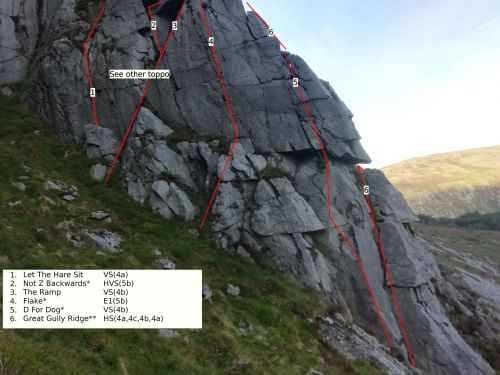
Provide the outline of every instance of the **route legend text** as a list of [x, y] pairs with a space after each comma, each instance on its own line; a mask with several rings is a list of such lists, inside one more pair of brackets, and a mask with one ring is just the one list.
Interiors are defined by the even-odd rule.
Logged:
[[196, 329], [202, 328], [202, 270], [3, 270], [3, 329], [67, 329], [86, 328], [115, 329], [119, 328], [138, 329], [179, 329], [183, 328]]

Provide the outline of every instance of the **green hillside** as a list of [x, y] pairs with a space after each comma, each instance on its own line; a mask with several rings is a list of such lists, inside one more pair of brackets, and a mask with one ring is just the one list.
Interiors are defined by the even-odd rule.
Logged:
[[382, 169], [391, 182], [402, 192], [416, 213], [436, 217], [454, 217], [473, 212], [488, 213], [500, 211], [500, 146], [489, 147], [434, 155], [408, 160]]
[[[64, 144], [46, 131], [43, 121], [31, 115], [23, 106], [19, 97], [0, 97], [0, 207], [0, 261], [2, 268], [135, 269], [154, 268], [154, 249], [160, 249], [163, 255], [173, 260], [179, 269], [203, 269], [204, 280], [214, 292], [214, 304], [204, 303], [204, 329], [197, 331], [178, 331], [181, 337], [169, 338], [159, 337], [158, 330], [0, 330], [0, 374], [183, 374], [304, 374], [311, 368], [330, 374], [381, 374], [372, 364], [348, 361], [317, 340], [317, 327], [305, 318], [333, 312], [321, 297], [295, 280], [269, 272], [243, 258], [229, 255], [213, 247], [209, 233], [203, 233], [200, 238], [189, 234], [187, 229], [195, 227], [195, 223], [167, 222], [134, 201], [119, 189], [116, 182], [109, 187], [92, 182], [88, 176], [90, 164], [81, 146]], [[106, 228], [123, 236], [122, 252], [116, 254], [100, 253], [89, 247], [75, 248], [66, 238], [64, 227]], [[43, 183], [49, 179], [58, 180], [77, 186], [80, 194], [74, 202], [67, 202], [44, 190]], [[112, 216], [112, 223], [94, 222], [88, 218], [89, 212], [100, 209], [108, 210]], [[230, 297], [224, 291], [229, 282], [241, 287], [241, 298]], [[241, 320], [254, 328], [250, 335], [243, 336], [238, 332]]]

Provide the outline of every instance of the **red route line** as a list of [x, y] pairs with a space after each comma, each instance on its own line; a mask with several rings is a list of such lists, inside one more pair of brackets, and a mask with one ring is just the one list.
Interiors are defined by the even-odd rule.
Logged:
[[[331, 198], [329, 176], [329, 160], [327, 154], [313, 118], [310, 112], [300, 86], [299, 86], [297, 91], [298, 91], [300, 98], [317, 139], [323, 155], [325, 159], [326, 185], [327, 187], [328, 215], [330, 222], [348, 246], [355, 257], [370, 294], [379, 320], [390, 347], [392, 348], [392, 343], [384, 321], [370, 283], [365, 271], [358, 253], [336, 223], [331, 214]], [[296, 76], [291, 63], [287, 56], [283, 54], [283, 56], [291, 73], [293, 78], [296, 78]], [[264, 26], [267, 25], [260, 15], [254, 10], [259, 19], [263, 22]]]
[[[149, 18], [151, 23], [153, 20], [151, 10], [152, 7], [156, 7], [157, 5], [161, 4], [161, 0], [156, 3], [147, 7]], [[153, 32], [155, 36], [155, 40], [157, 45], [157, 48], [160, 49], [160, 43], [158, 35], [156, 28]]]
[[[226, 85], [221, 71], [219, 62], [216, 51], [215, 46], [212, 46], [211, 48], [223, 92], [228, 109], [233, 128], [235, 134], [235, 138], [232, 143], [231, 147], [222, 170], [207, 208], [205, 212], [204, 216], [200, 225], [200, 229], [203, 229], [204, 226], [214, 201], [217, 195], [219, 188], [228, 165], [234, 152], [239, 137], [239, 133], [233, 113], [229, 98], [227, 91]], [[208, 23], [205, 12], [203, 8], [203, 4], [200, 2], [200, 8], [202, 17], [206, 30], [209, 39], [211, 36]]]
[[[104, 13], [106, 6], [105, 2], [101, 9], [97, 18], [94, 23], [92, 28], [85, 41], [83, 46], [86, 66], [87, 72], [87, 76], [89, 84], [89, 92], [93, 85], [89, 63], [88, 56], [87, 46], [90, 41], [95, 30], [98, 24]], [[91, 97], [92, 107], [93, 112], [96, 125], [96, 127], [99, 127], [99, 121], [97, 113], [96, 102], [95, 97]]]
[[[147, 83], [143, 94], [136, 108], [135, 112], [129, 125], [128, 126], [126, 133], [121, 143], [117, 153], [113, 161], [110, 169], [106, 177], [105, 183], [108, 184], [113, 171], [119, 157], [130, 133], [132, 129], [140, 109], [146, 96], [149, 89], [152, 83], [153, 79], [150, 79]], [[157, 69], [166, 51], [166, 49], [173, 34], [173, 30], [171, 26], [171, 28], [168, 37], [161, 51], [153, 70]], [[185, 0], [180, 9], [176, 18], [176, 21], [178, 21], [184, 8]]]
[[[409, 354], [410, 360], [413, 368], [414, 366], [414, 358], [409, 343], [406, 330], [404, 324], [403, 318], [397, 300], [395, 292], [393, 285], [391, 274], [387, 265], [386, 259], [383, 248], [380, 235], [376, 223], [371, 202], [369, 195], [365, 195], [365, 199], [368, 205], [370, 214], [377, 240], [380, 252], [386, 272], [390, 287], [393, 298], [394, 304], [396, 308], [402, 331], [406, 346]], [[358, 165], [356, 169], [359, 173], [361, 181], [363, 188], [366, 184], [363, 174], [363, 168]]]
[[[269, 26], [256, 10], [252, 7], [250, 3], [246, 2], [246, 3], [252, 10], [265, 27], [265, 28], [269, 30], [270, 28]], [[273, 36], [286, 51], [287, 49], [285, 46], [275, 34], [273, 34]]]

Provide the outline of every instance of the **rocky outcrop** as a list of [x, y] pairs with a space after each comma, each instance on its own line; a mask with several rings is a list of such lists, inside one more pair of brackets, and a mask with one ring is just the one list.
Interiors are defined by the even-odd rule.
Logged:
[[28, 71], [29, 61], [33, 54], [38, 41], [39, 29], [38, 19], [39, 1], [35, 0], [2, 0], [0, 3], [0, 84], [15, 82], [21, 80]]
[[370, 335], [365, 332], [361, 327], [354, 325], [349, 327], [336, 320], [329, 317], [319, 317], [317, 320], [320, 327], [320, 332], [322, 340], [328, 345], [332, 347], [349, 359], [355, 359], [369, 361], [377, 363], [383, 371], [390, 375], [409, 375], [415, 373], [410, 369], [391, 356], [389, 350]]
[[[239, 131], [239, 139], [222, 180], [209, 219], [217, 245], [226, 251], [259, 259], [267, 256], [281, 271], [296, 274], [308, 285], [326, 295], [345, 317], [368, 329], [379, 339], [384, 338], [372, 299], [355, 255], [346, 243], [347, 238], [358, 253], [396, 351], [405, 361], [409, 358], [380, 255], [368, 207], [355, 172], [355, 163], [370, 161], [360, 143], [350, 112], [328, 83], [320, 80], [300, 57], [286, 53], [297, 74], [309, 108], [325, 146], [328, 160], [332, 218], [338, 227], [333, 227], [329, 217], [325, 159], [303, 106], [290, 84], [292, 77], [276, 41], [269, 37], [253, 13], [246, 13], [240, 1], [211, 0], [204, 2]], [[191, 221], [205, 207], [226, 163], [230, 140], [234, 137], [216, 68], [208, 47], [197, 0], [188, 1], [178, 30], [173, 33], [166, 55], [159, 67], [172, 70], [171, 80], [153, 82], [123, 151], [118, 166], [124, 188], [138, 201], [148, 205], [165, 218], [179, 217]], [[33, 59], [33, 103], [40, 113], [50, 119], [52, 130], [67, 140], [85, 142], [88, 156], [103, 164], [112, 160], [133, 115], [145, 81], [107, 79], [107, 68], [149, 69], [159, 54], [150, 32], [148, 18], [142, 0], [130, 0], [125, 7], [119, 2], [110, 2], [102, 21], [89, 46], [100, 126], [88, 125], [93, 119], [81, 46], [97, 8], [82, 15], [74, 0], [59, 0], [57, 5], [45, 1], [39, 6], [43, 14], [37, 51]], [[430, 374], [491, 374], [492, 370], [463, 340], [450, 323], [437, 297], [433, 284], [441, 275], [424, 244], [414, 236], [410, 225], [416, 218], [402, 197], [378, 171], [367, 171], [366, 177], [371, 189], [375, 215], [417, 366]], [[181, 1], [169, 0], [156, 8], [160, 40], [166, 40], [166, 31], [181, 5]], [[102, 169], [94, 168], [93, 177], [102, 179]], [[211, 301], [212, 293], [208, 287], [204, 289], [205, 299]]]

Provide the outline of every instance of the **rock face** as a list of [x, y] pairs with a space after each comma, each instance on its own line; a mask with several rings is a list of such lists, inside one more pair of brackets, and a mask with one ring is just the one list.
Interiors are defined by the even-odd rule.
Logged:
[[[254, 13], [246, 13], [240, 1], [208, 0], [204, 4], [239, 131], [239, 139], [222, 180], [209, 219], [217, 245], [226, 251], [271, 259], [279, 270], [296, 274], [308, 285], [324, 293], [348, 320], [369, 328], [379, 340], [384, 338], [370, 294], [356, 258], [329, 220], [325, 160], [304, 108], [291, 84], [292, 77], [275, 38], [269, 38]], [[172, 70], [170, 81], [153, 81], [118, 163], [122, 183], [130, 195], [165, 217], [192, 220], [205, 208], [226, 162], [230, 141], [234, 136], [226, 105], [199, 11], [199, 0], [188, 0], [177, 31], [173, 33], [166, 55], [158, 67]], [[87, 125], [93, 121], [82, 44], [98, 11], [92, 4], [83, 12], [76, 0], [60, 0], [52, 2], [36, 1], [39, 17], [37, 54], [32, 57], [33, 106], [49, 119], [52, 130], [65, 139], [85, 143], [89, 157], [112, 161], [146, 84], [142, 80], [108, 80], [107, 69], [149, 69], [159, 55], [150, 31], [147, 13], [142, 0], [130, 0], [125, 7], [119, 2], [110, 2], [89, 46], [90, 68], [97, 94], [96, 101], [101, 126]], [[428, 374], [492, 374], [494, 370], [464, 342], [450, 322], [436, 295], [433, 282], [441, 278], [438, 268], [422, 242], [414, 236], [410, 225], [416, 218], [402, 197], [379, 171], [366, 171], [366, 177], [371, 187], [374, 210], [416, 364]], [[350, 112], [328, 83], [319, 79], [300, 57], [286, 53], [298, 77], [308, 105], [327, 151], [332, 215], [340, 230], [356, 249], [396, 350], [408, 361], [408, 355], [378, 248], [373, 226], [355, 169], [355, 163], [370, 161], [360, 144]], [[155, 8], [160, 40], [165, 40], [169, 26], [180, 8], [181, 1], [169, 0]], [[206, 286], [203, 297], [211, 302], [212, 292]]]
[[2, 0], [0, 3], [0, 83], [8, 83], [17, 81], [23, 78], [27, 71], [30, 59], [38, 42], [39, 28], [38, 19], [39, 1], [35, 0]]

